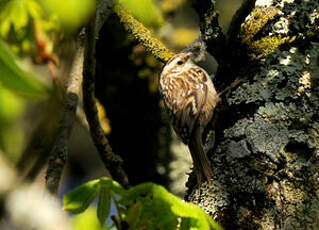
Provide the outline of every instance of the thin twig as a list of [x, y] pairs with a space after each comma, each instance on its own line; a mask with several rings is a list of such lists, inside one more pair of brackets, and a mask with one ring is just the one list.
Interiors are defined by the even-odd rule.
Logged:
[[79, 98], [79, 94], [82, 78], [82, 74], [81, 74], [83, 62], [84, 49], [82, 44], [80, 44], [77, 50], [73, 64], [69, 81], [66, 92], [64, 103], [63, 114], [61, 122], [57, 132], [56, 138], [51, 151], [50, 155], [49, 163], [46, 176], [46, 185], [48, 190], [53, 194], [57, 194], [58, 189], [63, 169], [68, 155], [67, 144], [73, 125], [75, 118], [76, 110], [78, 103]]
[[87, 39], [86, 43], [85, 52], [84, 64], [83, 69], [83, 84], [82, 88], [83, 92], [83, 101], [84, 109], [88, 123], [89, 123], [90, 131], [93, 141], [98, 150], [100, 157], [103, 162], [105, 166], [109, 171], [113, 178], [125, 187], [128, 187], [128, 179], [121, 165], [122, 165], [123, 161], [120, 156], [116, 155], [113, 151], [105, 135], [100, 123], [97, 110], [95, 96], [95, 81], [96, 59], [95, 55], [96, 45], [96, 21], [94, 17], [86, 28]]

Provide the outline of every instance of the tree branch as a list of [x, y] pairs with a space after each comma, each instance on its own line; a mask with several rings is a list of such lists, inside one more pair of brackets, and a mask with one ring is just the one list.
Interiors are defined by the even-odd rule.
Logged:
[[202, 40], [206, 43], [207, 47], [207, 51], [213, 55], [219, 64], [224, 62], [227, 56], [226, 47], [226, 38], [222, 31], [218, 21], [218, 14], [215, 9], [215, 0], [195, 0], [193, 3], [193, 7], [197, 12], [200, 19], [200, 27]]
[[165, 63], [175, 54], [167, 48], [158, 38], [154, 35], [141, 23], [137, 20], [118, 4], [115, 4], [114, 9], [114, 10], [119, 17], [121, 22], [124, 24], [125, 29], [129, 31], [135, 38], [137, 40], [158, 60], [164, 63]]
[[104, 24], [104, 23], [109, 16], [112, 12], [113, 4], [114, 6], [113, 1], [109, 0], [102, 0], [101, 2], [100, 0], [98, 7], [97, 5], [96, 16], [96, 21], [95, 26], [96, 24], [95, 32], [96, 30], [96, 36], [98, 36], [98, 34]]
[[[59, 185], [62, 173], [67, 157], [68, 153], [67, 146], [67, 142], [71, 132], [76, 114], [76, 110], [78, 103], [80, 88], [82, 81], [82, 77], [84, 58], [84, 54], [85, 50], [84, 45], [84, 39], [85, 33], [81, 32], [79, 36], [78, 42], [78, 46], [73, 63], [70, 79], [67, 87], [64, 105], [63, 115], [56, 137], [53, 147], [51, 151], [51, 156], [49, 160], [49, 165], [47, 171], [46, 179], [47, 189], [52, 193], [56, 194], [58, 190]], [[112, 11], [111, 10], [113, 5], [112, 1], [106, 0], [102, 0], [97, 7], [95, 20], [96, 20], [94, 31], [100, 31], [105, 21]], [[90, 34], [86, 36], [91, 36]]]
[[245, 0], [240, 7], [236, 12], [233, 17], [228, 30], [227, 32], [228, 38], [228, 44], [229, 44], [235, 41], [236, 38], [239, 34], [241, 26], [245, 19], [252, 11], [254, 9], [256, 0]]
[[81, 74], [83, 62], [84, 49], [82, 44], [80, 44], [75, 55], [69, 81], [66, 92], [63, 111], [63, 116], [58, 129], [54, 144], [52, 149], [50, 153], [51, 157], [50, 156], [46, 177], [46, 184], [47, 188], [51, 193], [56, 194], [58, 190], [59, 184], [64, 166], [68, 155], [67, 144], [73, 125], [75, 117], [76, 110], [78, 103], [79, 98], [79, 94], [82, 78], [82, 74]]
[[84, 108], [87, 120], [89, 124], [91, 136], [98, 150], [100, 157], [103, 162], [105, 166], [109, 171], [113, 178], [115, 180], [125, 187], [129, 185], [127, 176], [121, 166], [123, 162], [120, 156], [116, 155], [113, 151], [106, 137], [105, 136], [103, 128], [101, 126], [98, 115], [95, 98], [95, 81], [96, 61], [95, 57], [96, 45], [96, 18], [94, 17], [86, 28], [87, 39], [85, 49], [85, 54], [83, 70], [83, 84], [82, 88], [83, 92], [83, 98]]

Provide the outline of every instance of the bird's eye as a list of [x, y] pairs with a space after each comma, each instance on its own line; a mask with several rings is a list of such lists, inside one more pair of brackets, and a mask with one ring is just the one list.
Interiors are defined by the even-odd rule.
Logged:
[[182, 65], [183, 64], [183, 60], [182, 62], [181, 60], [177, 62], [178, 65]]

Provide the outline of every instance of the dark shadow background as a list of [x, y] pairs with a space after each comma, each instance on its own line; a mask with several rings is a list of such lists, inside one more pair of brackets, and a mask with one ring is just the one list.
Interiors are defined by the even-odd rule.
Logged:
[[[100, 33], [100, 38], [97, 44], [97, 57], [96, 96], [105, 108], [111, 123], [112, 130], [109, 139], [114, 152], [122, 156], [124, 160], [124, 167], [129, 177], [130, 183], [134, 185], [146, 181], [150, 181], [166, 185], [168, 181], [167, 173], [161, 174], [156, 170], [159, 164], [167, 166], [171, 157], [168, 150], [169, 144], [169, 138], [164, 138], [170, 135], [168, 127], [161, 132], [160, 131], [163, 126], [167, 126], [167, 122], [162, 118], [161, 109], [159, 105], [160, 99], [158, 92], [151, 92], [149, 85], [149, 78], [140, 78], [138, 72], [145, 67], [145, 59], [147, 55], [143, 48], [137, 47], [136, 43], [128, 39], [124, 30], [117, 17], [114, 14], [103, 27]], [[138, 65], [134, 61], [132, 57], [137, 52], [136, 59], [140, 59]], [[160, 147], [160, 142], [165, 143]], [[167, 167], [165, 172], [168, 172]], [[139, 49], [140, 51], [133, 51]]]

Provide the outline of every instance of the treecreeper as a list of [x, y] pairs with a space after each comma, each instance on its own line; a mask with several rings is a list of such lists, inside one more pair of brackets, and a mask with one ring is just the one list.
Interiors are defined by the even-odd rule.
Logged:
[[165, 108], [169, 116], [173, 128], [182, 141], [188, 146], [193, 160], [194, 167], [197, 177], [197, 183], [201, 185], [203, 176], [210, 183], [212, 176], [212, 172], [210, 162], [204, 150], [202, 138], [203, 132], [205, 128], [211, 120], [213, 116], [215, 108], [220, 101], [220, 98], [208, 73], [194, 62], [194, 54], [191, 52], [182, 52], [175, 55], [167, 62], [162, 71], [159, 80], [159, 90], [164, 102]]

